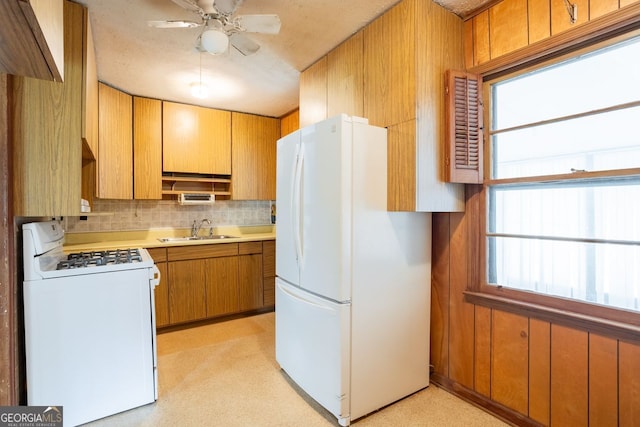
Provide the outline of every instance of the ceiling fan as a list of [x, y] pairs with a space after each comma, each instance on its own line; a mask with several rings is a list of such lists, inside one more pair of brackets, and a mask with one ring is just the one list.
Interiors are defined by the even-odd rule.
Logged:
[[185, 28], [204, 27], [197, 39], [196, 47], [199, 51], [217, 55], [226, 52], [230, 44], [245, 56], [257, 52], [260, 46], [242, 33], [252, 33], [275, 34], [279, 33], [281, 24], [278, 15], [273, 14], [251, 15], [244, 15], [232, 16], [244, 0], [171, 0], [176, 4], [200, 16], [202, 22], [176, 20], [156, 21], [148, 21], [149, 26], [157, 28]]

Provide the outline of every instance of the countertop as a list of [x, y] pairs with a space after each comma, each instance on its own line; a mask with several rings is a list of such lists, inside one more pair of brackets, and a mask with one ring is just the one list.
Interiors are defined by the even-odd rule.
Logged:
[[[169, 228], [162, 228], [145, 230], [129, 231], [66, 233], [63, 249], [66, 252], [74, 252], [94, 250], [122, 249], [131, 248], [160, 248], [164, 247], [232, 243], [267, 240], [272, 240], [276, 238], [275, 225], [261, 225], [259, 226], [226, 226], [214, 227], [214, 234], [237, 236], [233, 238], [171, 242], [162, 242], [157, 239], [165, 237], [184, 237], [190, 235], [191, 229]], [[198, 235], [204, 236], [208, 235], [209, 227], [203, 227]]]

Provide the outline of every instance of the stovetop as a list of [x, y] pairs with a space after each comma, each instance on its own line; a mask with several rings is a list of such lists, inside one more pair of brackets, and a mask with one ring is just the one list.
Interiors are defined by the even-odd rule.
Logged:
[[142, 248], [87, 251], [65, 254], [63, 250], [64, 234], [60, 221], [49, 221], [23, 224], [23, 247], [24, 281], [60, 278], [74, 276], [121, 272], [137, 269], [153, 268], [154, 262], [146, 249]]
[[67, 256], [67, 260], [60, 261], [56, 266], [56, 270], [63, 270], [96, 266], [120, 264], [126, 264], [142, 262], [142, 257], [139, 249], [118, 249], [112, 250], [95, 251], [72, 253]]

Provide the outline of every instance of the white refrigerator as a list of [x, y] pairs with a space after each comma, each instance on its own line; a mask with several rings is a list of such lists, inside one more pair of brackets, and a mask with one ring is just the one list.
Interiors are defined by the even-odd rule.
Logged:
[[278, 222], [276, 236], [276, 358], [282, 369], [311, 397], [335, 416], [343, 427], [356, 419], [428, 386], [429, 382], [430, 263], [431, 257], [431, 213], [387, 212], [387, 129], [367, 125], [366, 119], [341, 115], [301, 129], [279, 140], [277, 144], [277, 184]]

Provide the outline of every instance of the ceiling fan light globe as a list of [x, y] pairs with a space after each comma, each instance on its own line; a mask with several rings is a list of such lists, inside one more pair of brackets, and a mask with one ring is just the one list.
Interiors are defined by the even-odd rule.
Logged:
[[227, 35], [222, 32], [215, 30], [207, 30], [202, 33], [201, 40], [201, 44], [204, 49], [209, 53], [214, 54], [220, 54], [225, 52], [228, 48], [229, 43], [229, 39]]

